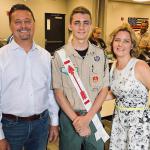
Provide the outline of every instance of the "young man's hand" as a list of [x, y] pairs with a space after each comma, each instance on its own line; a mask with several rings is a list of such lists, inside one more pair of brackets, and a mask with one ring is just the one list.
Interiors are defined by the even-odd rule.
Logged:
[[89, 126], [90, 120], [85, 116], [78, 116], [74, 119], [73, 124], [73, 125], [77, 133], [81, 136], [89, 136], [91, 134], [91, 130]]
[[91, 135], [91, 130], [89, 126], [84, 126], [83, 128], [77, 131], [76, 131], [79, 135], [83, 137], [87, 137]]

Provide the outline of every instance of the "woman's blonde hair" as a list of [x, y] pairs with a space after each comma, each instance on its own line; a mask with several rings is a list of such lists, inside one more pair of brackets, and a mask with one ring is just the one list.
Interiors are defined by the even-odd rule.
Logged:
[[137, 39], [135, 33], [132, 28], [131, 28], [129, 24], [125, 23], [124, 24], [118, 27], [111, 33], [109, 37], [110, 37], [109, 41], [109, 45], [111, 50], [114, 57], [116, 58], [116, 55], [114, 54], [113, 47], [113, 43], [116, 36], [118, 32], [123, 31], [124, 31], [128, 32], [131, 38], [131, 42], [133, 45], [132, 50], [131, 48], [130, 55], [133, 57], [138, 57], [140, 55], [140, 51], [138, 46]]

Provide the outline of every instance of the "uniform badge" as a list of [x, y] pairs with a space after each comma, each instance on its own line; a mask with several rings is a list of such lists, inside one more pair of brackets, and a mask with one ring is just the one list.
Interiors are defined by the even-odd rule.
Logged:
[[94, 73], [93, 72], [90, 76], [90, 84], [92, 88], [96, 88], [99, 87], [100, 81], [100, 76], [98, 74]]
[[[68, 73], [66, 69], [64, 68], [66, 67], [61, 67], [60, 70], [62, 73], [68, 76]], [[78, 67], [75, 67], [75, 70], [78, 74]]]
[[64, 68], [66, 67], [61, 67], [60, 70], [61, 72], [67, 75], [68, 75], [68, 73], [66, 69]]
[[95, 56], [94, 59], [95, 61], [99, 61], [100, 59], [100, 57], [99, 56]]
[[92, 79], [94, 83], [97, 83], [99, 79], [100, 78], [96, 75], [92, 77], [94, 79]]

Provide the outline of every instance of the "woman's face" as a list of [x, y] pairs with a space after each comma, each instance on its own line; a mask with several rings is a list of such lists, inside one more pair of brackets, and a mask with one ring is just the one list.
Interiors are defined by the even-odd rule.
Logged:
[[123, 57], [130, 56], [130, 52], [133, 47], [133, 43], [132, 45], [130, 34], [126, 31], [119, 31], [114, 38], [113, 43], [113, 51], [117, 58], [119, 57]]

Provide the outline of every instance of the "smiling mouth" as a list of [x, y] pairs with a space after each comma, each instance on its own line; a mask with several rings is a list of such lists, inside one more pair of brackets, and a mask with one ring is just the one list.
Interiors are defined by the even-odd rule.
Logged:
[[19, 31], [25, 33], [25, 32], [29, 32], [27, 31]]
[[26, 33], [30, 31], [29, 29], [21, 29], [17, 31], [21, 33]]
[[116, 49], [119, 51], [125, 51], [123, 49], [119, 48]]
[[22, 30], [19, 32], [24, 33], [26, 33], [30, 31], [28, 30]]
[[78, 34], [82, 34], [81, 35], [85, 34], [85, 32], [78, 32]]

